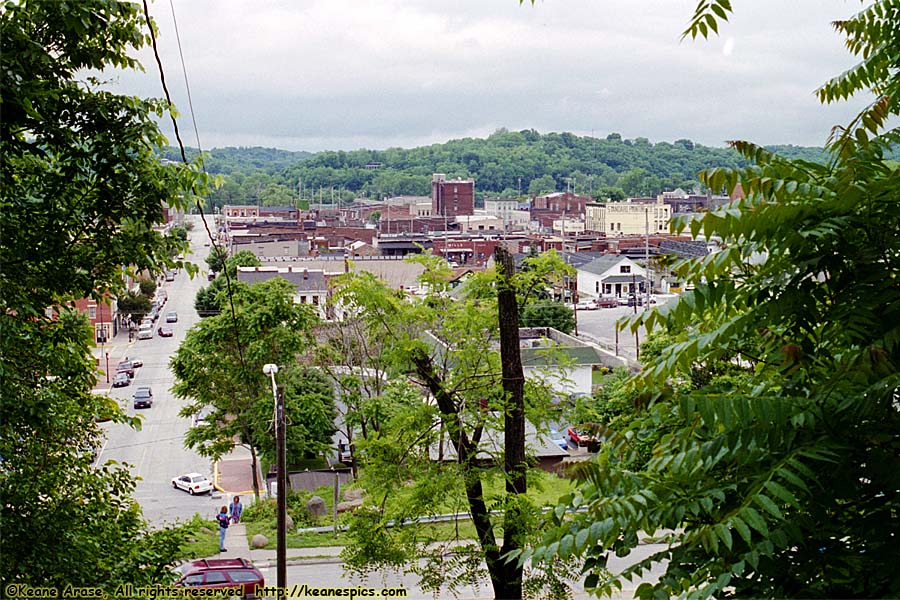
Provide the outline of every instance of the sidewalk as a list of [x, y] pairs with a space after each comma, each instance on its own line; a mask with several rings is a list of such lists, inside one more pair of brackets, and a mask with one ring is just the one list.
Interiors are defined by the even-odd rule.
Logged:
[[117, 334], [104, 344], [97, 345], [92, 351], [94, 358], [98, 360], [96, 373], [97, 381], [92, 390], [96, 393], [107, 393], [111, 388], [111, 383], [116, 371], [117, 364], [129, 354], [135, 342], [129, 340], [129, 333], [126, 328], [120, 328]]
[[[236, 495], [243, 496], [253, 495], [252, 460], [250, 456], [241, 456], [240, 448], [236, 448], [228, 456], [221, 459], [214, 464], [214, 484], [217, 490], [229, 497]], [[265, 481], [260, 475], [259, 484], [262, 489], [265, 485]]]

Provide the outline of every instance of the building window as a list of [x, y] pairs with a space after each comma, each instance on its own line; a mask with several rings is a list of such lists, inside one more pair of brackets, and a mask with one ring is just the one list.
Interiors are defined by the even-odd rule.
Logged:
[[595, 291], [599, 296], [600, 292], [600, 284], [599, 282], [595, 282]]
[[631, 269], [629, 265], [624, 265], [620, 266], [620, 273], [631, 273]]
[[312, 296], [312, 301], [313, 305], [318, 306], [319, 304], [319, 297], [317, 296]]
[[96, 307], [97, 306], [90, 306], [88, 309], [88, 315], [90, 319], [96, 319], [97, 314]]
[[303, 304], [307, 304], [307, 297], [304, 295], [300, 297], [300, 303]]

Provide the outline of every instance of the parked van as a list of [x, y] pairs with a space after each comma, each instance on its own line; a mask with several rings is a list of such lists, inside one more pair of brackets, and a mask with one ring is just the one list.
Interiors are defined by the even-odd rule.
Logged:
[[142, 327], [139, 331], [136, 338], [140, 340], [145, 339], [153, 339], [153, 331], [152, 327]]

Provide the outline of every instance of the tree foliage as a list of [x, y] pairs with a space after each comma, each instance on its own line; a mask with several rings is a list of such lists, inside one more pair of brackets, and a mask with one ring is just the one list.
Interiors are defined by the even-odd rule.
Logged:
[[[421, 300], [390, 289], [381, 281], [365, 273], [344, 276], [334, 300], [346, 310], [345, 319], [357, 321], [366, 338], [377, 341], [377, 367], [393, 385], [382, 387], [382, 398], [370, 398], [361, 410], [378, 408], [378, 416], [367, 414], [368, 423], [377, 422], [365, 439], [357, 441], [361, 483], [373, 501], [354, 515], [349, 534], [352, 541], [343, 554], [350, 568], [363, 573], [382, 566], [402, 569], [420, 575], [420, 585], [427, 589], [471, 583], [487, 572], [496, 593], [502, 598], [515, 589], [504, 553], [535, 538], [539, 509], [520, 493], [487, 493], [484, 483], [493, 477], [516, 477], [515, 471], [505, 469], [502, 446], [489, 441], [503, 428], [507, 406], [497, 348], [499, 330], [496, 292], [489, 294], [497, 274], [489, 273], [469, 287], [460, 299], [451, 299], [445, 292], [449, 275], [445, 262], [433, 256], [418, 257], [426, 267], [423, 279], [428, 281], [429, 294]], [[426, 525], [413, 522], [402, 528], [386, 529], [388, 521], [415, 521], [418, 517], [460, 511], [470, 512], [477, 534], [475, 543], [458, 536], [439, 538]], [[539, 396], [539, 386], [530, 386], [525, 408], [532, 415], [548, 416], [549, 396]], [[562, 572], [552, 569], [540, 575], [559, 581]], [[500, 540], [498, 528], [519, 533]], [[373, 363], [364, 363], [355, 370], [361, 372]], [[421, 402], [423, 396], [434, 398], [433, 402]], [[500, 511], [500, 516], [490, 515], [491, 508]], [[453, 559], [444, 554], [452, 547]]]
[[96, 420], [112, 419], [139, 427], [108, 400], [90, 393], [96, 377], [91, 348], [92, 332], [86, 318], [65, 307], [71, 300], [124, 292], [123, 266], [135, 273], [174, 265], [170, 257], [184, 249], [185, 245], [154, 230], [163, 223], [163, 202], [182, 209], [194, 185], [204, 181], [189, 167], [161, 164], [156, 153], [165, 141], [154, 122], [166, 106], [161, 102], [104, 92], [83, 72], [139, 66], [128, 54], [144, 44], [143, 16], [135, 3], [92, 0], [71, 3], [24, 1], [3, 3], [0, 25], [4, 51], [0, 55], [3, 113], [0, 125], [0, 228], [4, 233], [0, 252], [0, 368], [3, 384], [0, 388], [0, 487], [3, 534], [0, 538], [0, 586], [15, 583], [54, 588], [63, 598], [66, 585], [98, 587], [111, 595], [118, 584], [170, 583], [169, 571], [181, 544], [173, 530], [149, 532], [131, 495], [135, 482], [126, 468], [112, 464], [92, 465], [91, 450], [103, 442]]
[[[205, 422], [191, 429], [185, 437], [185, 444], [202, 455], [217, 459], [240, 444], [249, 448], [253, 458], [254, 488], [257, 492], [256, 463], [258, 453], [271, 451], [273, 404], [271, 381], [262, 371], [264, 363], [278, 364], [283, 384], [296, 384], [286, 395], [286, 408], [302, 408], [301, 412], [286, 413], [286, 418], [301, 428], [326, 428], [308, 440], [290, 436], [292, 456], [299, 457], [318, 450], [330, 428], [326, 423], [333, 410], [327, 404], [334, 399], [322, 394], [321, 387], [301, 382], [293, 372], [297, 367], [297, 358], [309, 345], [311, 328], [317, 319], [308, 306], [295, 304], [293, 300], [293, 286], [281, 277], [250, 285], [233, 281], [234, 314], [229, 310], [203, 320], [190, 330], [170, 362], [176, 381], [173, 387], [175, 395], [190, 401], [181, 411], [183, 417], [206, 411], [210, 413]], [[300, 407], [303, 398], [323, 402], [322, 406]]]
[[523, 309], [521, 317], [521, 327], [551, 327], [569, 335], [575, 329], [575, 316], [572, 308], [560, 302], [548, 300], [529, 304]]
[[237, 267], [261, 266], [261, 262], [250, 250], [242, 250], [227, 258], [222, 263], [218, 259], [219, 255], [214, 249], [206, 259], [213, 272], [225, 271], [208, 286], [202, 287], [196, 292], [194, 306], [201, 318], [218, 314], [222, 309], [222, 304], [225, 300], [230, 278], [232, 287], [237, 281]]
[[[321, 456], [333, 448], [332, 438], [336, 413], [334, 389], [326, 375], [317, 369], [293, 365], [278, 372], [278, 381], [284, 386], [286, 429], [286, 459], [289, 466], [310, 458]], [[273, 399], [270, 395], [261, 399], [252, 406], [246, 416], [253, 421], [252, 429], [263, 433], [255, 439], [261, 456], [270, 466], [276, 462], [276, 453], [274, 431], [272, 427]]]
[[[662, 328], [674, 338], [645, 369], [635, 382], [653, 402], [649, 419], [670, 419], [674, 429], [660, 438], [642, 472], [623, 469], [619, 461], [625, 441], [611, 444], [601, 460], [582, 469], [583, 485], [563, 506], [587, 508], [577, 515], [560, 508], [554, 515], [556, 548], [566, 547], [588, 559], [587, 586], [608, 593], [658, 560], [669, 561], [658, 583], [639, 586], [639, 597], [892, 597], [900, 593], [900, 574], [886, 566], [900, 561], [897, 521], [900, 503], [900, 182], [899, 166], [885, 159], [900, 139], [898, 129], [884, 128], [898, 113], [897, 95], [900, 18], [895, 1], [876, 2], [852, 18], [835, 24], [862, 63], [821, 87], [820, 98], [827, 102], [869, 90], [876, 98], [850, 125], [833, 130], [825, 164], [787, 159], [744, 141], [732, 145], [754, 165], [743, 169], [713, 169], [701, 177], [711, 189], [741, 187], [748, 196], [691, 224], [691, 233], [721, 236], [724, 250], [700, 259], [681, 262], [674, 267], [697, 287], [668, 310], [652, 311], [633, 320]], [[637, 545], [636, 531], [659, 531], [666, 548], [614, 577], [605, 568], [608, 553], [627, 554]], [[727, 1], [701, 2], [687, 34], [706, 36], [731, 9]], [[712, 368], [708, 377], [690, 377], [695, 364]], [[539, 559], [552, 554], [544, 545], [529, 556]], [[724, 361], [739, 372], [729, 373], [713, 366]]]
[[[624, 141], [619, 134], [596, 138], [565, 133], [542, 133], [532, 130], [513, 131], [499, 130], [484, 139], [466, 138], [419, 148], [325, 152], [313, 155], [256, 148], [236, 148], [214, 149], [207, 156], [207, 168], [223, 177], [223, 184], [213, 192], [209, 202], [216, 206], [227, 204], [293, 204], [299, 191], [298, 180], [302, 180], [303, 203], [316, 202], [347, 201], [361, 195], [376, 198], [397, 195], [429, 195], [432, 172], [442, 172], [450, 176], [474, 177], [478, 196], [512, 197], [527, 194], [541, 194], [573, 188], [579, 194], [617, 200], [626, 195], [648, 195], [679, 187], [690, 190], [699, 185], [697, 172], [714, 167], [742, 167], [749, 162], [734, 150], [704, 146], [685, 139], [652, 143], [644, 138]], [[823, 160], [823, 149], [794, 146], [771, 146], [767, 148], [788, 157], [806, 160]], [[366, 168], [377, 163], [379, 168]]]
[[142, 294], [129, 291], [118, 297], [117, 304], [120, 314], [127, 314], [135, 325], [139, 323], [143, 317], [151, 311], [152, 306], [150, 298]]

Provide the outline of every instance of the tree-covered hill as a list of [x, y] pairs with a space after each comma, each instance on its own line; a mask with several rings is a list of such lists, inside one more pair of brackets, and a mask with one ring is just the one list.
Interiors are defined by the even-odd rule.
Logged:
[[[512, 197], [570, 189], [599, 198], [654, 195], [664, 190], [679, 187], [690, 190], [700, 187], [695, 173], [713, 167], [741, 167], [747, 164], [733, 149], [699, 145], [688, 139], [653, 143], [646, 138], [624, 139], [616, 132], [603, 137], [580, 136], [570, 133], [540, 133], [534, 130], [511, 131], [501, 129], [484, 139], [467, 138], [414, 148], [391, 148], [384, 150], [324, 151], [314, 154], [263, 148], [226, 148], [209, 151], [208, 171], [226, 176], [223, 185], [210, 200], [214, 204], [260, 203], [267, 205], [294, 203], [301, 192], [305, 201], [347, 200], [357, 196], [380, 197], [388, 195], [429, 195], [432, 173], [443, 173], [450, 177], [474, 177], [479, 198], [486, 196]], [[822, 148], [791, 146], [769, 147], [787, 157], [821, 162]]]
[[[254, 147], [227, 147], [225, 148], [215, 148], [206, 152], [207, 156], [205, 164], [207, 172], [218, 174], [249, 173], [259, 170], [270, 172], [275, 172], [312, 157], [313, 153], [301, 151], [290, 151], [272, 148]], [[163, 157], [171, 160], [180, 161], [181, 157], [178, 148], [169, 146], [164, 149]], [[193, 148], [186, 148], [186, 154], [189, 160], [197, 156], [197, 150]]]

